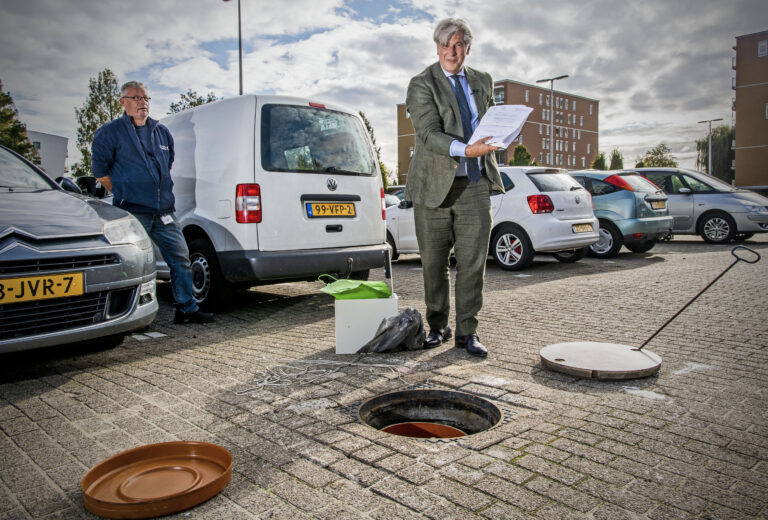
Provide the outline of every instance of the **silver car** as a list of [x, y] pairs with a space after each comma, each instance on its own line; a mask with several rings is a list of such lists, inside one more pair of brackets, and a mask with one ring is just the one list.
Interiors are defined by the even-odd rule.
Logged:
[[128, 213], [104, 202], [80, 195], [80, 189], [71, 181], [63, 178], [61, 187], [30, 163], [6, 148], [0, 146], [0, 353], [23, 350], [101, 338], [102, 344], [111, 346], [119, 343], [126, 333], [144, 327], [153, 321], [158, 311], [155, 289], [155, 265], [152, 243], [140, 223]]
[[754, 233], [768, 233], [768, 198], [748, 190], [735, 188], [712, 176], [691, 170], [672, 168], [637, 168], [633, 170], [645, 177], [664, 190], [668, 197], [669, 214], [674, 217], [673, 234], [697, 234], [710, 243], [723, 244], [735, 239], [742, 240], [752, 237]]

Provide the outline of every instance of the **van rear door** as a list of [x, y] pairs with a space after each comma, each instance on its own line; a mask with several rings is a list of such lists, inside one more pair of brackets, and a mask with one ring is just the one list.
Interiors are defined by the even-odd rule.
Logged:
[[385, 221], [383, 217], [383, 195], [381, 178], [370, 140], [361, 119], [354, 113], [341, 108], [296, 100], [296, 104], [262, 97], [257, 107], [256, 180], [260, 190], [262, 220], [259, 226], [259, 248], [264, 251], [347, 247], [385, 243]]

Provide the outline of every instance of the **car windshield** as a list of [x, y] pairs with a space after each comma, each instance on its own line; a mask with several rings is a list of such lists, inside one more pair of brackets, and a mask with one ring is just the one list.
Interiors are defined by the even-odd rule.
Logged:
[[0, 148], [0, 190], [5, 191], [35, 191], [55, 189], [55, 186], [47, 179], [36, 171], [22, 160], [6, 149]]
[[536, 172], [532, 172], [527, 175], [541, 192], [568, 191], [579, 190], [584, 188], [572, 177], [566, 173]]
[[370, 148], [367, 134], [359, 119], [353, 115], [319, 107], [276, 104], [268, 104], [263, 107], [261, 128], [262, 158], [262, 165], [265, 170], [291, 172], [348, 174], [372, 176], [376, 174], [376, 165]]
[[639, 175], [635, 174], [620, 174], [620, 177], [628, 183], [635, 191], [639, 192], [650, 193], [654, 193], [659, 192], [661, 188], [655, 185], [643, 177]]

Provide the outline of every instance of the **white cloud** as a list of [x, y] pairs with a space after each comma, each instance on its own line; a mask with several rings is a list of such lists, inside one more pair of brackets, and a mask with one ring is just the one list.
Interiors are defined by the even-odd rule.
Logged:
[[[298, 0], [288, 3], [241, 0], [244, 50], [244, 91], [300, 94], [341, 103], [366, 113], [373, 125], [386, 165], [396, 167], [396, 104], [404, 101], [408, 80], [436, 58], [431, 36], [436, 20], [447, 15], [467, 18], [476, 35], [467, 63], [500, 78], [530, 83], [555, 74], [570, 74], [568, 79], [558, 82], [555, 88], [600, 101], [601, 151], [618, 146], [629, 159], [663, 141], [691, 162], [691, 145], [707, 131], [695, 121], [717, 117], [730, 121], [730, 62], [735, 36], [768, 28], [768, 13], [761, 0], [667, 2], [663, 0], [627, 3], [603, 0], [568, 3], [546, 0], [533, 3], [520, 0], [432, 0], [392, 1], [376, 15], [364, 14], [373, 4], [340, 0]], [[228, 97], [238, 94], [237, 3], [214, 0], [151, 0], [83, 2], [71, 0], [0, 0], [0, 48], [0, 79], [13, 96], [28, 128], [69, 136], [74, 163], [75, 109], [87, 96], [88, 79], [107, 66], [122, 80], [139, 79], [150, 84], [155, 118], [165, 114], [168, 104], [189, 88]]]

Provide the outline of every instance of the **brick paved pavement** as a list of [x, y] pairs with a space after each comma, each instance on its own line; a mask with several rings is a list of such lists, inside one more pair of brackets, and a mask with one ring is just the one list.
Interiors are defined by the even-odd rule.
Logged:
[[[108, 350], [58, 349], [0, 358], [0, 518], [93, 518], [82, 507], [79, 480], [89, 467], [113, 453], [146, 443], [182, 439], [213, 441], [230, 449], [235, 459], [233, 480], [221, 495], [174, 518], [213, 519], [395, 519], [402, 518], [461, 519], [584, 518], [597, 519], [768, 518], [768, 321], [768, 262], [737, 265], [648, 346], [665, 360], [657, 377], [623, 382], [591, 382], [540, 369], [538, 351], [547, 344], [580, 339], [638, 345], [732, 261], [728, 247], [708, 245], [693, 237], [662, 244], [644, 256], [625, 253], [611, 262], [586, 259], [570, 266], [545, 259], [521, 274], [504, 272], [489, 264], [480, 336], [491, 352], [486, 360], [473, 359], [451, 346], [428, 351], [368, 356], [335, 356], [333, 301], [310, 282], [267, 286], [238, 295], [231, 310], [219, 316], [216, 326], [173, 325], [167, 285], [161, 283], [162, 309], [152, 329], [167, 336], [142, 341], [129, 337], [122, 346]], [[488, 397], [506, 411], [508, 421], [495, 429], [459, 440], [434, 442], [392, 437], [360, 424], [353, 412], [364, 398], [412, 385], [460, 389]], [[407, 256], [394, 267], [396, 287], [402, 305], [424, 309], [418, 257]], [[746, 243], [768, 256], [768, 237], [758, 237]], [[265, 369], [282, 367], [282, 377], [265, 386]], [[317, 359], [336, 361], [335, 366], [305, 363]]]

